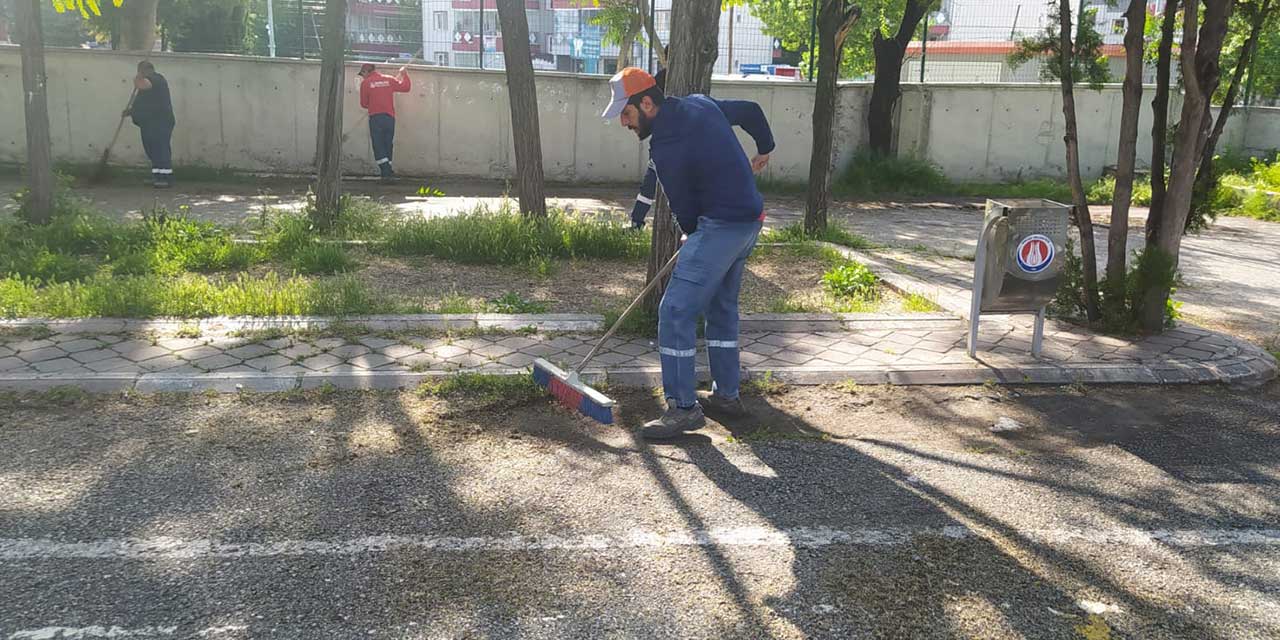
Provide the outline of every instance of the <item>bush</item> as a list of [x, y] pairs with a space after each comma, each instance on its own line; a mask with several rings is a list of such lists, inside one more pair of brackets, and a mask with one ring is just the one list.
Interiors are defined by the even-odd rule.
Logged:
[[822, 280], [824, 287], [833, 295], [838, 298], [861, 300], [871, 300], [877, 296], [878, 277], [863, 264], [856, 262], [850, 262], [830, 269], [823, 275]]
[[1275, 197], [1262, 192], [1254, 192], [1244, 197], [1234, 214], [1266, 221], [1280, 222], [1280, 204]]
[[950, 191], [951, 184], [938, 167], [925, 160], [907, 156], [883, 156], [867, 151], [860, 151], [846, 168], [835, 186], [839, 192], [862, 196], [890, 194], [925, 195]]
[[[1087, 199], [1090, 204], [1111, 204], [1114, 199], [1114, 192], [1116, 185], [1116, 177], [1107, 175], [1090, 185], [1087, 191]], [[1150, 178], [1138, 178], [1134, 181], [1131, 199], [1131, 204], [1135, 206], [1149, 206], [1152, 198], [1152, 190]]]

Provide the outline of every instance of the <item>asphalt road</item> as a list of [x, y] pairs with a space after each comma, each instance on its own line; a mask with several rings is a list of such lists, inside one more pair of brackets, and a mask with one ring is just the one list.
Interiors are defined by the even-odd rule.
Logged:
[[[718, 424], [669, 446], [650, 446], [635, 438], [635, 427], [655, 410], [650, 392], [621, 390], [621, 425], [600, 428], [543, 403], [442, 401], [405, 394], [345, 394], [278, 397], [0, 398], [0, 638], [1208, 638], [1280, 638], [1280, 385], [1250, 392], [1210, 388], [1090, 390], [904, 389], [799, 389], [750, 400], [755, 418]], [[1015, 419], [1024, 430], [997, 434], [989, 429], [1000, 416]]]

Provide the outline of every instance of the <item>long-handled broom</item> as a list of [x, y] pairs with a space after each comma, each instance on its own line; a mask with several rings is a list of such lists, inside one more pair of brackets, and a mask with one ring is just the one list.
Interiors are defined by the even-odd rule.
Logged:
[[[118, 139], [127, 117], [126, 115], [122, 115], [113, 135], [110, 142], [105, 149], [99, 163], [94, 172], [90, 177], [90, 182], [95, 184], [103, 181], [106, 176], [111, 152]], [[135, 88], [132, 93], [124, 111], [128, 112], [132, 107], [139, 91]]]
[[679, 254], [679, 249], [624, 311], [613, 325], [584, 358], [577, 367], [567, 372], [541, 358], [534, 361], [532, 374], [535, 383], [547, 389], [563, 405], [603, 424], [612, 424], [614, 401], [584, 383], [580, 378], [581, 372], [601, 348], [614, 334], [628, 316], [654, 287], [674, 268]]

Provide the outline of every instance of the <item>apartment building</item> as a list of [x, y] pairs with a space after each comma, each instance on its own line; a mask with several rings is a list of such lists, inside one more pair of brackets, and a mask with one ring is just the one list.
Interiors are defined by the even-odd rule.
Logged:
[[[592, 0], [526, 0], [525, 4], [529, 23], [531, 55], [536, 69], [586, 73], [610, 74], [616, 71], [620, 51], [617, 43], [605, 43], [605, 28], [597, 23], [601, 11]], [[422, 29], [425, 60], [441, 66], [495, 69], [503, 69], [502, 37], [494, 0], [422, 0]], [[720, 51], [715, 74], [738, 73], [743, 65], [775, 63], [781, 55], [780, 44], [764, 33], [764, 24], [745, 7], [733, 7], [725, 11], [720, 20]], [[672, 0], [657, 0], [652, 4], [655, 27], [664, 43], [669, 39]], [[650, 66], [650, 52], [646, 43], [638, 41], [632, 45], [631, 59], [642, 66]]]

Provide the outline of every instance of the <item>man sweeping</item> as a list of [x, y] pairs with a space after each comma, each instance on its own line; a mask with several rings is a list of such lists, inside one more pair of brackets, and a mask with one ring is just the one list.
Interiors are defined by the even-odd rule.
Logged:
[[143, 61], [138, 64], [133, 83], [137, 94], [130, 107], [123, 112], [122, 117], [130, 117], [139, 128], [144, 151], [152, 166], [153, 186], [158, 189], [171, 187], [173, 183], [171, 140], [176, 121], [173, 110], [169, 86], [164, 76], [156, 72], [154, 65], [148, 61]]
[[[659, 346], [664, 392], [668, 406], [663, 416], [646, 424], [641, 435], [649, 440], [666, 440], [705, 426], [704, 411], [728, 416], [746, 413], [739, 398], [738, 299], [745, 264], [756, 243], [764, 219], [763, 200], [752, 175], [766, 168], [775, 144], [767, 119], [758, 104], [749, 101], [719, 100], [697, 94], [684, 97], [665, 97], [650, 74], [638, 68], [625, 68], [610, 80], [613, 99], [602, 115], [607, 119], [618, 117], [621, 124], [649, 143], [654, 172], [668, 199], [676, 224], [687, 235], [659, 310]], [[705, 333], [713, 384], [711, 393], [697, 394], [695, 373], [696, 324], [700, 316], [705, 318]], [[758, 154], [749, 161], [732, 130], [738, 125], [754, 139]]]
[[396, 115], [394, 94], [409, 92], [411, 88], [411, 80], [402, 66], [394, 77], [379, 73], [374, 64], [364, 63], [358, 73], [362, 80], [360, 88], [360, 105], [368, 111], [368, 124], [374, 156], [383, 182], [394, 182], [396, 177], [392, 167], [392, 162]]

